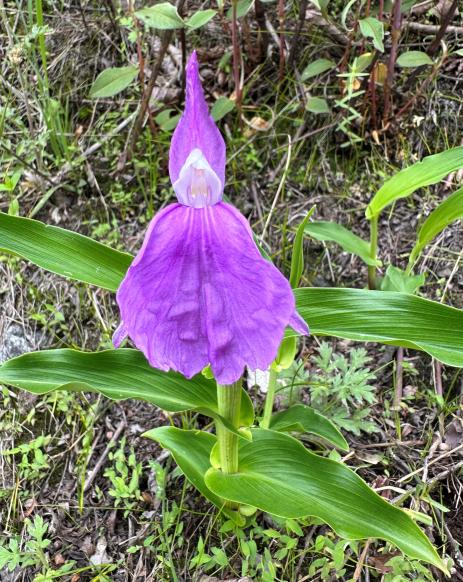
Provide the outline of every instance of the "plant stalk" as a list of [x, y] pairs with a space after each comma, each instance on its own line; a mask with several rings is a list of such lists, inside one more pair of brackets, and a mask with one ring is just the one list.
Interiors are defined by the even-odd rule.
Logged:
[[[373, 260], [377, 258], [378, 232], [378, 217], [376, 216], [371, 219], [370, 224], [370, 256]], [[372, 290], [376, 289], [376, 266], [372, 265], [368, 267], [368, 287]]]
[[[223, 385], [217, 384], [218, 411], [221, 416], [236, 428], [239, 428], [241, 400], [241, 379], [233, 384], [229, 385]], [[238, 470], [238, 445], [239, 437], [230, 431], [218, 420], [216, 423], [216, 430], [219, 449], [220, 461], [221, 468], [224, 473], [236, 473]]]
[[272, 366], [270, 369], [269, 382], [265, 401], [263, 417], [261, 423], [261, 427], [267, 429], [269, 428], [272, 414], [275, 396], [277, 382], [277, 372]]
[[391, 94], [394, 78], [395, 63], [397, 58], [398, 48], [400, 38], [402, 17], [401, 14], [401, 0], [395, 0], [392, 15], [391, 40], [391, 47], [387, 69], [386, 81], [384, 85], [384, 100], [383, 123], [383, 127], [387, 124], [392, 107], [391, 98]]

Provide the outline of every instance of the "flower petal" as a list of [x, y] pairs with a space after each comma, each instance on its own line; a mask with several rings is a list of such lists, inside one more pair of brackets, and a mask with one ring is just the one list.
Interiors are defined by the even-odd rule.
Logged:
[[218, 177], [223, 189], [225, 182], [225, 173], [226, 151], [225, 143], [221, 134], [210, 114], [205, 99], [199, 75], [199, 68], [196, 53], [193, 51], [186, 68], [186, 100], [184, 113], [179, 121], [172, 137], [169, 158], [169, 171], [171, 180], [173, 184], [178, 180], [180, 172], [192, 150], [196, 148], [200, 149], [212, 169]]
[[123, 341], [128, 337], [128, 333], [124, 323], [122, 320], [119, 325], [115, 331], [112, 337], [112, 342], [115, 348], [119, 348]]
[[304, 319], [300, 315], [295, 309], [288, 323], [288, 325], [292, 327], [296, 332], [302, 335], [308, 335], [310, 332], [309, 327]]
[[[253, 240], [251, 231], [245, 218], [233, 207], [223, 202], [199, 209], [177, 204], [171, 205], [159, 213], [151, 223], [141, 250], [132, 264], [117, 293], [122, 320], [134, 344], [144, 352], [152, 366], [165, 370], [172, 368], [189, 377], [200, 372], [209, 362], [217, 382], [230, 385], [241, 376], [246, 365], [253, 369], [266, 369], [274, 360], [286, 326], [294, 324], [295, 302], [289, 283], [275, 267], [261, 256]], [[298, 330], [307, 330], [299, 323]]]

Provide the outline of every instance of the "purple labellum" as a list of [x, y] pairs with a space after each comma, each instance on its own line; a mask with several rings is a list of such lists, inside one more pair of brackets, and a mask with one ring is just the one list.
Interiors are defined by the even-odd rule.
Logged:
[[193, 53], [187, 68], [187, 96], [185, 112], [173, 136], [170, 153], [170, 174], [179, 203], [172, 204], [157, 214], [150, 224], [142, 247], [129, 269], [117, 293], [122, 322], [113, 339], [117, 347], [127, 335], [145, 355], [152, 366], [164, 370], [174, 369], [191, 378], [209, 364], [219, 384], [230, 384], [238, 380], [247, 365], [252, 369], [266, 369], [275, 358], [286, 327], [290, 325], [301, 334], [308, 333], [307, 325], [296, 312], [294, 296], [289, 284], [275, 266], [263, 258], [255, 244], [247, 221], [234, 207], [221, 201], [224, 182], [225, 144], [208, 111], [200, 83], [197, 59]]

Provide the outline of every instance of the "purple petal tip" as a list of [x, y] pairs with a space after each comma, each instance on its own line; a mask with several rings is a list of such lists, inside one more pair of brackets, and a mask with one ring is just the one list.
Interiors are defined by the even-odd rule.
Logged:
[[112, 342], [115, 348], [119, 348], [122, 343], [128, 336], [128, 332], [125, 325], [123, 321], [121, 321], [121, 322], [115, 331], [112, 337]]
[[172, 138], [169, 156], [169, 171], [172, 184], [176, 183], [185, 164], [193, 150], [200, 150], [211, 169], [217, 176], [223, 189], [225, 182], [225, 172], [226, 152], [225, 143], [221, 134], [210, 114], [204, 95], [199, 72], [199, 65], [196, 53], [194, 50], [189, 59], [186, 69], [186, 99], [184, 112], [177, 126]]

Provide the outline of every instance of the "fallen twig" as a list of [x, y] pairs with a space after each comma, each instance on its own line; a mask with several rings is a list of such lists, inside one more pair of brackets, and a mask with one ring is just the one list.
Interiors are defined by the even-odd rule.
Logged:
[[[403, 26], [409, 29], [419, 33], [421, 32], [425, 34], [436, 34], [441, 27], [440, 25], [428, 24], [406, 21]], [[446, 33], [454, 33], [459, 35], [463, 35], [463, 26], [457, 26], [449, 25], [446, 29]]]
[[84, 494], [89, 489], [100, 470], [110, 450], [119, 437], [123, 430], [126, 426], [126, 422], [123, 418], [118, 425], [112, 437], [108, 443], [93, 469], [88, 477], [85, 482], [83, 489]]
[[[401, 483], [409, 479], [409, 478], [422, 472], [427, 468], [441, 460], [448, 457], [457, 452], [463, 449], [463, 443], [453, 449], [442, 454], [432, 460], [425, 466], [421, 467], [410, 473], [400, 478], [396, 483]], [[450, 473], [452, 469], [455, 470], [455, 466], [452, 468], [450, 468], [445, 471], [437, 476], [431, 481], [428, 483], [431, 483], [436, 480], [440, 480]], [[463, 466], [463, 461], [459, 461], [461, 462], [457, 463], [458, 467]]]

